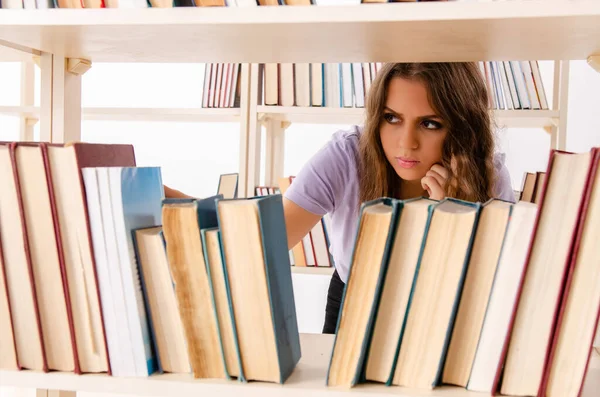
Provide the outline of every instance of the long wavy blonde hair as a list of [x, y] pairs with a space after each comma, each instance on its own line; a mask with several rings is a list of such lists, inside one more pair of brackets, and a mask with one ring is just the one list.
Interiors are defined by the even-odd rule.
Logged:
[[378, 73], [370, 88], [366, 104], [366, 119], [359, 143], [359, 181], [360, 203], [385, 196], [399, 198], [401, 180], [385, 156], [380, 137], [380, 126], [384, 120], [384, 111], [389, 84], [392, 79], [400, 78], [421, 81], [427, 89], [430, 104], [436, 113], [445, 121], [448, 131], [442, 150], [442, 165], [450, 172], [444, 187], [446, 196], [474, 202], [483, 202], [493, 197], [493, 188], [495, 177], [493, 161], [494, 139], [491, 119], [488, 108], [488, 95], [485, 82], [476, 63], [387, 63]]

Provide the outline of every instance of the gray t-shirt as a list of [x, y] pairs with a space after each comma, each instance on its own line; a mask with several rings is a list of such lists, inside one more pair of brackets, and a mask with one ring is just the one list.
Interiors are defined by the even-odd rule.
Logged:
[[[358, 142], [361, 131], [357, 125], [352, 128], [336, 132], [330, 141], [314, 155], [298, 174], [284, 196], [289, 199], [307, 211], [322, 216], [329, 213], [330, 221], [328, 232], [330, 243], [330, 251], [333, 257], [336, 269], [342, 281], [347, 282], [348, 274], [356, 231], [360, 206], [359, 199], [359, 188], [357, 159], [358, 153]], [[497, 181], [495, 187], [496, 198], [507, 201], [516, 202], [508, 171], [504, 163], [504, 154], [497, 153], [494, 157], [495, 170], [497, 174]]]

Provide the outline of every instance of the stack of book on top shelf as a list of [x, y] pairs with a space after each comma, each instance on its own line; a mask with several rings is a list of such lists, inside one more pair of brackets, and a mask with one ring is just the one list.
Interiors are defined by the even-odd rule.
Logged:
[[327, 377], [327, 385], [347, 387], [367, 381], [427, 389], [447, 384], [487, 393], [517, 396], [577, 397], [583, 384], [600, 313], [600, 256], [597, 251], [600, 237], [600, 152], [600, 148], [580, 154], [552, 151], [539, 205], [522, 201], [515, 204], [494, 200], [481, 204], [448, 199], [437, 202], [422, 198], [404, 201], [385, 198], [362, 204], [350, 273], [342, 303], [341, 313]]
[[[304, 267], [333, 267], [333, 258], [329, 251], [330, 243], [328, 230], [330, 230], [329, 221], [329, 216], [325, 215], [302, 239], [296, 246], [289, 250], [290, 262], [291, 266]], [[277, 194], [285, 194], [285, 193], [294, 179], [294, 176], [285, 177], [279, 178], [279, 186], [275, 187], [257, 186], [255, 192], [256, 196], [263, 196]]]
[[[379, 63], [332, 63], [322, 64], [316, 63], [278, 64], [261, 64], [262, 90], [263, 105], [280, 106], [351, 108], [364, 108], [367, 95], [372, 83], [383, 64]], [[478, 62], [479, 67], [486, 83], [489, 96], [489, 109], [530, 109], [534, 110], [548, 109], [548, 103], [537, 61], [506, 61], [502, 62]]]
[[204, 83], [203, 87], [202, 108], [240, 108], [241, 83], [241, 75], [240, 70], [242, 66], [238, 63], [211, 63], [205, 65]]
[[201, 200], [165, 200], [160, 167], [136, 167], [133, 147], [129, 145], [18, 143], [0, 143], [0, 339], [0, 368], [83, 373], [108, 373], [114, 376], [148, 376], [156, 372], [192, 373], [194, 377], [284, 382], [300, 359], [300, 348], [281, 196], [226, 200], [220, 195]]
[[518, 109], [545, 110], [549, 109], [545, 91], [539, 68], [538, 61], [489, 61], [487, 62], [479, 62], [479, 67], [486, 81], [489, 98], [489, 107], [492, 109], [500, 109], [507, 110]]
[[366, 94], [383, 63], [298, 63], [294, 64], [288, 63], [276, 64], [261, 64], [262, 90], [263, 105], [284, 106], [350, 108], [354, 107], [361, 108], [365, 107]]

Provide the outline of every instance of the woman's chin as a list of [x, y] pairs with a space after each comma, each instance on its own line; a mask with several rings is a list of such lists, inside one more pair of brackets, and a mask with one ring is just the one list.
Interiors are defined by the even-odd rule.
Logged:
[[397, 174], [402, 180], [410, 182], [419, 182], [425, 176], [426, 172], [418, 169], [419, 167], [409, 169], [398, 167], [394, 167]]

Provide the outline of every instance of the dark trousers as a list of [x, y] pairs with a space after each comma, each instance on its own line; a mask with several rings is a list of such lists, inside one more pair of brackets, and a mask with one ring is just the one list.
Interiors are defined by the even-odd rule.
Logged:
[[341, 302], [345, 286], [345, 283], [340, 278], [336, 269], [332, 276], [329, 287], [325, 312], [325, 320], [322, 333], [327, 334], [335, 334], [340, 310]]

